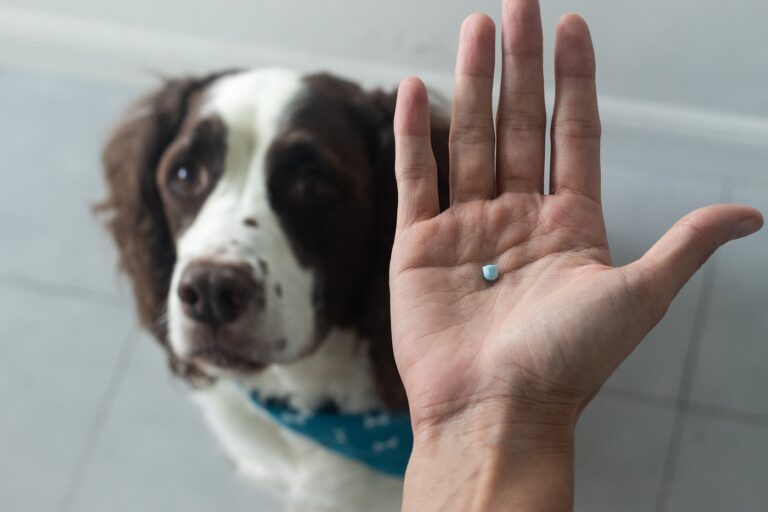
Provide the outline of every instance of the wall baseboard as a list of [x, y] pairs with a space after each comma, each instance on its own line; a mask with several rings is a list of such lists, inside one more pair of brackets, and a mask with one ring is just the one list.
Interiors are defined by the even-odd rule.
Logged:
[[[307, 71], [328, 70], [360, 80], [366, 85], [391, 87], [405, 76], [418, 73], [432, 88], [450, 95], [452, 78], [449, 73], [439, 73], [352, 59], [316, 55], [242, 43], [148, 30], [95, 20], [74, 18], [0, 6], [0, 65], [60, 72], [137, 87], [153, 82], [157, 76], [201, 72], [232, 67], [285, 66]], [[686, 106], [639, 101], [625, 98], [600, 96], [600, 104], [603, 121], [606, 126], [614, 126], [745, 147], [760, 151], [768, 150], [768, 119], [714, 111]]]

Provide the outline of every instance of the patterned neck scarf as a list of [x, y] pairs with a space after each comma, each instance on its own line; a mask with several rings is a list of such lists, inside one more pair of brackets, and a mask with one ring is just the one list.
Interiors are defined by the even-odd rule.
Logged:
[[363, 463], [376, 470], [392, 476], [403, 477], [412, 450], [413, 440], [410, 418], [407, 412], [391, 412], [380, 410], [373, 410], [363, 413], [342, 413], [333, 403], [310, 413], [296, 410], [285, 401], [272, 399], [262, 399], [256, 391], [250, 391], [250, 397], [252, 403], [281, 425], [308, 438], [334, 452]]

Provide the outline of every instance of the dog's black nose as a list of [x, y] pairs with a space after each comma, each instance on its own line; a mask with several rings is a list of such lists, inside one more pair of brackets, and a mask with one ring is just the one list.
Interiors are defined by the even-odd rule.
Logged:
[[264, 295], [263, 284], [258, 283], [251, 275], [247, 268], [230, 264], [218, 264], [206, 262], [193, 262], [188, 264], [181, 277], [177, 291], [186, 315], [199, 322], [211, 325], [219, 325], [235, 321], [252, 305], [263, 307]]

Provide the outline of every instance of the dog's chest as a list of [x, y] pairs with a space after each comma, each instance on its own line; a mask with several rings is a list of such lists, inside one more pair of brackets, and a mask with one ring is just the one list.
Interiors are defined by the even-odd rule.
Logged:
[[346, 411], [357, 412], [380, 406], [368, 363], [367, 348], [346, 333], [336, 332], [316, 353], [293, 365], [274, 369], [246, 382], [221, 380], [211, 387], [194, 394], [213, 430], [242, 473], [283, 497], [287, 498], [287, 508], [305, 512], [330, 510], [339, 511], [399, 511], [403, 480], [387, 476], [326, 449], [316, 443], [281, 426], [251, 402], [247, 390], [255, 389], [265, 396], [284, 399], [297, 409], [312, 409], [330, 398]]

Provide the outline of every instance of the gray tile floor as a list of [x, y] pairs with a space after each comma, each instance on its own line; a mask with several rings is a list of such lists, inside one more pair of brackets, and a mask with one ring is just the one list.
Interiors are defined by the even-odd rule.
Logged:
[[[4, 412], [0, 420], [0, 511], [46, 511], [232, 511], [278, 510], [276, 503], [238, 478], [179, 384], [168, 377], [158, 348], [136, 329], [126, 284], [115, 276], [113, 249], [88, 209], [101, 195], [97, 153], [110, 125], [136, 90], [77, 79], [0, 70], [0, 240], [6, 241], [0, 251], [0, 396]], [[768, 497], [768, 333], [768, 236], [764, 233], [726, 248], [684, 289], [667, 316], [610, 381], [585, 414], [577, 430], [577, 511], [677, 511], [764, 510]], [[630, 132], [606, 127], [604, 166], [605, 211], [616, 264], [637, 258], [676, 218], [695, 207], [720, 200], [749, 202], [768, 213], [768, 180], [764, 179], [766, 155], [756, 150]]]

